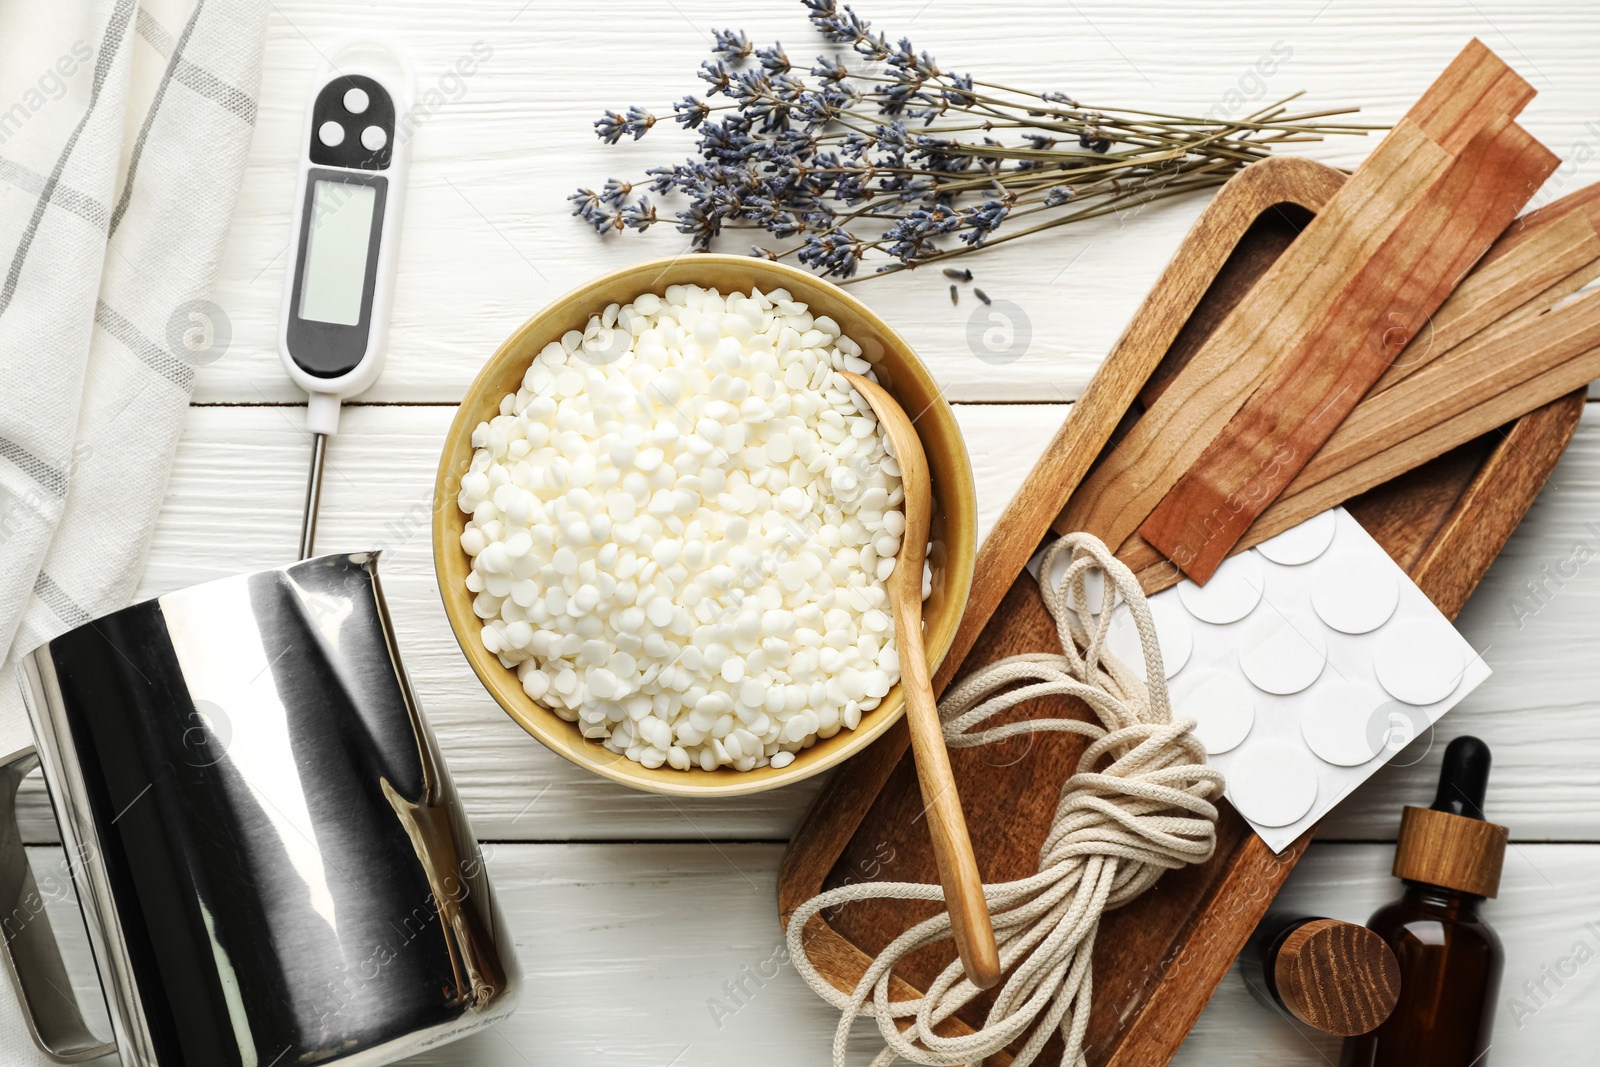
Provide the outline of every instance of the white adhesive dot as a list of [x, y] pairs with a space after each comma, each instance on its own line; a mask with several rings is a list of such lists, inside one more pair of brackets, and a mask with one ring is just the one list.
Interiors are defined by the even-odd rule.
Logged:
[[1246, 552], [1225, 560], [1204, 586], [1185, 580], [1178, 585], [1179, 598], [1190, 613], [1204, 622], [1219, 624], [1233, 623], [1247, 616], [1259, 604], [1265, 586], [1265, 569], [1256, 553]]
[[1460, 683], [1466, 666], [1465, 652], [1461, 638], [1446, 622], [1417, 620], [1405, 621], [1386, 631], [1374, 657], [1374, 667], [1379, 681], [1387, 692], [1396, 699], [1412, 705], [1430, 705], [1448, 697]]
[[1240, 666], [1251, 683], [1266, 692], [1278, 695], [1290, 695], [1306, 689], [1321, 675], [1326, 663], [1326, 647], [1320, 634], [1303, 623], [1298, 627], [1271, 611], [1249, 620], [1240, 642]]
[[1398, 605], [1399, 585], [1395, 572], [1384, 560], [1351, 555], [1319, 577], [1312, 589], [1311, 600], [1318, 616], [1332, 629], [1348, 634], [1365, 634], [1377, 629], [1389, 620]]
[[345, 129], [339, 122], [332, 120], [327, 120], [319, 127], [318, 136], [322, 143], [329, 147], [335, 147], [341, 144], [345, 138]]
[[1318, 777], [1316, 764], [1302, 747], [1281, 741], [1270, 740], [1254, 744], [1230, 763], [1227, 772], [1227, 795], [1239, 812], [1252, 822], [1269, 827], [1287, 826], [1304, 817], [1311, 809], [1317, 796]]
[[1319, 514], [1280, 534], [1256, 546], [1256, 550], [1273, 562], [1285, 565], [1302, 565], [1315, 559], [1325, 551], [1333, 540], [1337, 525], [1337, 514], [1333, 509]]
[[1219, 754], [1236, 748], [1247, 736], [1254, 722], [1254, 702], [1251, 689], [1234, 674], [1219, 670], [1203, 670], [1186, 679], [1180, 691], [1173, 696], [1177, 715], [1196, 718], [1195, 735], [1199, 738], [1208, 754]]
[[369, 105], [369, 96], [364, 90], [358, 87], [351, 87], [343, 96], [344, 107], [350, 114], [359, 114], [364, 113]]
[[364, 147], [370, 151], [380, 151], [387, 143], [388, 138], [386, 131], [381, 127], [374, 125], [369, 125], [362, 130], [361, 141]]
[[[1148, 601], [1157, 635], [1165, 677], [1169, 679], [1178, 673], [1188, 661], [1194, 647], [1187, 615], [1163, 596]], [[1110, 654], [1129, 667], [1143, 680], [1147, 680], [1142, 647], [1135, 621], [1125, 605], [1119, 605], [1114, 611], [1106, 642]]]
[[1386, 719], [1379, 723], [1375, 718], [1378, 710], [1390, 704], [1384, 694], [1374, 688], [1355, 685], [1344, 681], [1333, 681], [1319, 687], [1307, 697], [1301, 713], [1301, 734], [1314, 754], [1328, 763], [1343, 767], [1360, 766], [1375, 757], [1384, 747], [1388, 726]]

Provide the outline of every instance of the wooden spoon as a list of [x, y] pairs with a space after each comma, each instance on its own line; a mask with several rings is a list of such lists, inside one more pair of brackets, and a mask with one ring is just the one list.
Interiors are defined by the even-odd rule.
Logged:
[[909, 416], [886, 390], [858, 374], [841, 372], [867, 400], [889, 440], [901, 472], [906, 525], [888, 586], [893, 612], [906, 714], [925, 812], [951, 922], [953, 936], [968, 979], [981, 990], [991, 988], [1000, 978], [1000, 960], [980, 877], [956, 787], [932, 687], [923, 640], [922, 585], [932, 506], [930, 474], [924, 448]]

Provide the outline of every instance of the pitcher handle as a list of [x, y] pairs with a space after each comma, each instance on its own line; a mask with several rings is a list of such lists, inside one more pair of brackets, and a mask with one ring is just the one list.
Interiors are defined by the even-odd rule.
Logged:
[[17, 816], [17, 793], [23, 779], [40, 764], [35, 748], [29, 747], [0, 758], [0, 930], [3, 934], [5, 964], [32, 1038], [40, 1050], [56, 1063], [83, 1063], [117, 1051], [114, 1043], [101, 1041], [89, 1030], [78, 1004], [24, 846]]

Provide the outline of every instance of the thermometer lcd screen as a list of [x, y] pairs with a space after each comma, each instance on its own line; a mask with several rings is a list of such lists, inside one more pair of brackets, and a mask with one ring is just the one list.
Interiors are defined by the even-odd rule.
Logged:
[[377, 190], [371, 185], [318, 179], [314, 184], [312, 218], [306, 234], [307, 248], [299, 316], [304, 319], [346, 325], [359, 325]]

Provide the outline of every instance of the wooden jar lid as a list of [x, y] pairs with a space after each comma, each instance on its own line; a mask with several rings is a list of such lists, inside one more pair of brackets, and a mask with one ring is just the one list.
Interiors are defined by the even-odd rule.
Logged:
[[1348, 1037], [1367, 1033], [1382, 1024], [1394, 1009], [1400, 993], [1400, 967], [1391, 949], [1378, 934], [1364, 926], [1330, 919], [1317, 919], [1306, 922], [1289, 934], [1276, 955], [1273, 978], [1280, 1000], [1295, 1017], [1312, 1027], [1334, 1035]]
[[1489, 898], [1497, 896], [1508, 834], [1507, 828], [1484, 820], [1408, 805], [1404, 810], [1393, 867], [1394, 877]]

